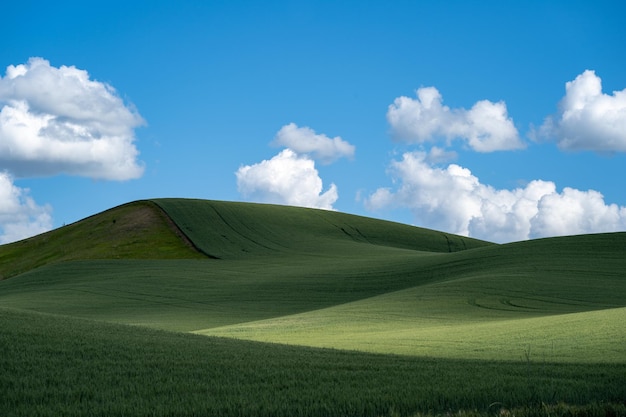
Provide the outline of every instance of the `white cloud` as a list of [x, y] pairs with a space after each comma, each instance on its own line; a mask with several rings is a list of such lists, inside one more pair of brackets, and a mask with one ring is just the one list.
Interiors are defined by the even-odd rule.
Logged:
[[331, 139], [327, 136], [323, 134], [316, 134], [314, 130], [308, 127], [298, 127], [295, 123], [291, 123], [282, 127], [276, 135], [273, 144], [286, 147], [301, 155], [309, 155], [310, 157], [323, 163], [330, 163], [342, 157], [353, 157], [355, 151], [355, 147], [342, 139], [338, 136]]
[[338, 198], [337, 188], [333, 183], [327, 191], [322, 193], [323, 185], [313, 160], [306, 156], [300, 156], [290, 149], [285, 149], [271, 159], [252, 165], [241, 166], [236, 173], [238, 190], [244, 197], [261, 202], [327, 209], [333, 209], [332, 205]]
[[457, 159], [458, 155], [455, 151], [448, 151], [442, 148], [436, 147], [438, 146], [434, 146], [430, 148], [426, 160], [430, 163], [439, 163], [450, 162]]
[[538, 213], [532, 220], [532, 228], [536, 236], [548, 236], [572, 234], [580, 234], [592, 232], [618, 231], [626, 229], [626, 207], [620, 207], [615, 204], [606, 205], [602, 194], [594, 190], [582, 191], [570, 188], [565, 188], [562, 193], [554, 193], [544, 196], [539, 202]]
[[51, 209], [49, 206], [39, 206], [35, 202], [28, 194], [28, 190], [19, 188], [14, 185], [11, 177], [5, 172], [0, 172], [0, 244], [8, 243], [19, 240], [48, 231], [52, 228]]
[[0, 78], [0, 166], [18, 176], [50, 175], [63, 173], [100, 179], [123, 180], [141, 177], [144, 169], [137, 160], [138, 152], [134, 144], [134, 129], [143, 124], [143, 120], [135, 110], [126, 106], [111, 86], [91, 79], [86, 71], [70, 66], [52, 67], [49, 62], [41, 58], [31, 58], [28, 63], [7, 68], [5, 77]]
[[626, 89], [613, 92], [613, 96], [602, 93], [601, 79], [592, 70], [586, 70], [572, 81], [566, 83], [566, 94], [559, 104], [559, 111], [557, 115], [548, 117], [540, 130], [540, 136], [548, 137], [557, 141], [559, 148], [566, 150], [588, 150], [602, 152], [626, 152]]
[[393, 136], [397, 139], [413, 143], [433, 142], [444, 138], [448, 145], [454, 139], [463, 139], [474, 150], [480, 152], [521, 149], [525, 146], [521, 140], [512, 120], [508, 116], [505, 102], [494, 103], [486, 100], [479, 101], [469, 110], [461, 108], [455, 109], [442, 105], [442, 96], [434, 86], [417, 89], [417, 100], [403, 96], [395, 99], [388, 109], [387, 119], [391, 126]]
[[455, 164], [442, 168], [431, 166], [426, 162], [427, 154], [420, 152], [404, 153], [402, 160], [392, 162], [390, 172], [398, 185], [397, 189], [382, 188], [375, 191], [366, 201], [366, 205], [371, 211], [389, 207], [405, 207], [411, 210], [418, 225], [435, 229], [496, 242], [506, 242], [551, 236], [626, 230], [626, 207], [605, 204], [603, 196], [596, 191], [582, 191], [566, 188], [559, 194], [553, 182], [537, 180], [531, 182], [524, 188], [498, 190], [482, 183], [467, 169]]

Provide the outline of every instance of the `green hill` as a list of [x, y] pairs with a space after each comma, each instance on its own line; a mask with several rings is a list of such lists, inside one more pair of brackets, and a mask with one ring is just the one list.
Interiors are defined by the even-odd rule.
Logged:
[[254, 255], [263, 256], [301, 254], [319, 254], [344, 256], [347, 252], [360, 251], [366, 246], [389, 247], [432, 252], [453, 252], [488, 245], [489, 243], [473, 239], [397, 223], [368, 218], [331, 211], [264, 204], [175, 199], [160, 199], [155, 201], [174, 221], [187, 236], [205, 253], [211, 257], [222, 259], [237, 259]]
[[[196, 415], [198, 409], [222, 415], [316, 415], [378, 416], [468, 410], [469, 415], [493, 415], [507, 400], [516, 415], [602, 415], [605, 410], [619, 416], [625, 394], [626, 324], [626, 233], [595, 234], [533, 240], [501, 245], [425, 229], [331, 211], [271, 205], [182, 199], [157, 199], [126, 204], [50, 232], [0, 247], [0, 338], [0, 365], [9, 372], [0, 374], [0, 391], [8, 393], [0, 411], [22, 409], [13, 415], [46, 415], [51, 408], [65, 415], [173, 415]], [[141, 407], [127, 390], [142, 392], [150, 400]], [[97, 382], [95, 392], [80, 388], [85, 375]], [[131, 388], [145, 377], [154, 382], [145, 388]], [[312, 394], [311, 386], [329, 386]], [[270, 380], [268, 390], [254, 391]], [[582, 405], [573, 409], [559, 401]], [[115, 374], [127, 368], [122, 379]], [[204, 382], [209, 371], [213, 382]]]
[[328, 211], [272, 205], [181, 199], [158, 199], [133, 202], [108, 210], [67, 226], [27, 239], [0, 247], [0, 280], [52, 263], [74, 260], [103, 259], [165, 259], [238, 258], [254, 255], [270, 255], [302, 253], [333, 253], [343, 256], [343, 251], [361, 247], [357, 243], [438, 252], [446, 252], [487, 245], [487, 242], [405, 225]]
[[[558, 361], [626, 362], [626, 258], [626, 232], [553, 238], [490, 247], [447, 255], [434, 264], [415, 263], [412, 274], [414, 286], [309, 312], [201, 330], [197, 333], [262, 341], [377, 352], [441, 357], [516, 360], [529, 351], [545, 360]], [[437, 279], [420, 281], [417, 277], [435, 275]]]
[[[416, 267], [437, 265], [443, 252], [460, 248], [490, 246], [485, 242], [399, 224], [327, 211], [267, 205], [190, 200], [155, 200], [194, 244], [213, 259], [140, 259], [155, 256], [146, 238], [139, 239], [123, 259], [112, 259], [105, 250], [98, 252], [111, 238], [107, 227], [100, 227], [101, 236], [90, 235], [89, 242], [72, 242], [73, 246], [92, 250], [72, 253], [72, 258], [47, 258], [48, 263], [0, 283], [0, 301], [6, 306], [94, 319], [186, 331], [285, 315], [327, 307], [377, 295], [437, 279], [434, 275], [413, 274]], [[92, 230], [92, 223], [109, 225], [120, 210], [132, 213], [140, 208], [154, 208], [151, 204], [141, 202], [111, 210], [74, 225], [73, 237]], [[46, 246], [38, 244], [45, 235], [27, 242], [37, 248]], [[181, 244], [185, 256], [198, 256], [186, 246]], [[41, 252], [34, 251], [32, 257], [41, 258]], [[170, 231], [159, 236], [175, 237]], [[56, 244], [61, 249], [69, 244]], [[70, 233], [60, 235], [67, 239]], [[5, 268], [14, 268], [9, 262]]]
[[13, 276], [50, 263], [81, 259], [183, 259], [204, 257], [184, 237], [173, 222], [151, 201], [139, 201], [117, 207], [87, 218], [83, 220], [22, 241], [0, 246], [0, 280]]
[[[626, 295], [626, 233], [572, 236], [499, 245], [425, 229], [330, 211], [271, 205], [178, 199], [160, 199], [124, 205], [43, 235], [0, 248], [4, 275], [29, 267], [28, 271], [0, 283], [0, 303], [7, 307], [156, 328], [263, 341], [376, 352], [453, 357], [515, 359], [531, 345], [562, 360], [626, 360], [626, 333], [622, 326]], [[570, 353], [571, 341], [584, 334], [594, 335], [589, 348]], [[573, 321], [565, 335], [555, 337], [560, 319]], [[610, 322], [601, 338], [594, 332], [603, 320]], [[487, 335], [503, 340], [495, 343]]]

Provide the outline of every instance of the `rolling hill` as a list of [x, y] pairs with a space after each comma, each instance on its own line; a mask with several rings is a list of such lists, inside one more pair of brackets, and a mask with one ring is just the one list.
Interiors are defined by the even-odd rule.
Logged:
[[203, 257], [184, 236], [175, 225], [152, 201], [139, 201], [117, 207], [55, 230], [17, 242], [0, 246], [0, 281], [47, 264], [73, 260], [98, 259], [176, 259], [199, 258]]
[[0, 282], [0, 304], [12, 308], [178, 331], [271, 342], [375, 352], [450, 357], [517, 360], [527, 348], [558, 361], [626, 361], [626, 273], [626, 233], [571, 236], [500, 245], [425, 229], [330, 211], [260, 204], [178, 199], [159, 199], [126, 204], [76, 223], [27, 240], [0, 247], [1, 273], [8, 278]]
[[30, 239], [0, 246], [0, 403], [0, 414], [17, 416], [82, 415], [200, 415], [316, 416], [449, 415], [508, 415], [622, 415], [626, 409], [626, 232], [541, 239], [500, 245], [426, 229], [337, 212], [271, 205], [183, 199], [157, 199], [128, 203]]

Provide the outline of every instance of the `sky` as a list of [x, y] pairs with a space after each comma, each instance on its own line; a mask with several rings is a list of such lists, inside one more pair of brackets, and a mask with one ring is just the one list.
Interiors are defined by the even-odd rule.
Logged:
[[271, 203], [327, 209], [414, 225], [501, 243], [572, 234], [626, 231], [626, 3], [619, 1], [175, 1], [25, 1], [3, 4], [0, 27], [0, 243], [8, 243], [51, 230], [130, 201], [168, 197]]

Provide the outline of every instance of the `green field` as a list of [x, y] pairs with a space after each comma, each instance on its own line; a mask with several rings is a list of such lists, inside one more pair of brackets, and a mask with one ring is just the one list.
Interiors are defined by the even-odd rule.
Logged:
[[367, 416], [445, 414], [476, 415], [626, 415], [626, 233], [569, 236], [499, 245], [435, 231], [330, 211], [258, 204], [176, 199], [159, 199], [126, 204], [36, 237], [0, 247], [0, 370], [0, 415], [168, 415]]

